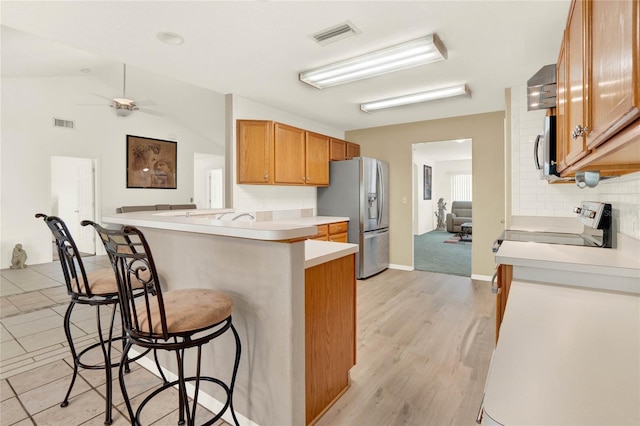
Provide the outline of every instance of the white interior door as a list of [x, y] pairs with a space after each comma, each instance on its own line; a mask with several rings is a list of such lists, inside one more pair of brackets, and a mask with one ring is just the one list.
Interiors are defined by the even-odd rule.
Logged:
[[84, 227], [79, 224], [83, 220], [95, 220], [94, 209], [94, 190], [95, 186], [94, 179], [94, 164], [92, 159], [65, 157], [51, 157], [51, 174], [52, 214], [59, 216], [67, 225], [81, 253], [96, 254], [95, 241], [95, 232], [92, 227]]
[[223, 169], [214, 169], [209, 171], [209, 208], [224, 208], [224, 178]]

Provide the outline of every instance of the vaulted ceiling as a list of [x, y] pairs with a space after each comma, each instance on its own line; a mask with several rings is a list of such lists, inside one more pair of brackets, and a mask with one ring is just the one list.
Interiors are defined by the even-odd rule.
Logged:
[[[121, 72], [120, 64], [125, 63], [221, 93], [232, 93], [285, 110], [341, 130], [348, 130], [504, 110], [504, 88], [524, 85], [527, 79], [544, 65], [556, 62], [570, 0], [476, 1], [165, 1], [150, 2], [134, 1], [1, 1], [0, 6], [2, 31], [2, 76], [79, 75], [82, 68], [89, 68], [94, 72]], [[448, 50], [448, 60], [340, 86], [319, 90], [298, 81], [298, 72], [423, 36], [436, 32]], [[455, 83], [467, 83], [472, 93], [470, 98], [461, 97], [384, 110], [369, 114], [359, 110], [360, 103], [444, 86]], [[309, 35], [348, 20], [359, 29], [359, 34], [321, 47]], [[178, 33], [186, 40], [181, 46], [162, 44], [155, 35], [162, 31]], [[154, 93], [137, 93], [139, 98], [154, 99]]]

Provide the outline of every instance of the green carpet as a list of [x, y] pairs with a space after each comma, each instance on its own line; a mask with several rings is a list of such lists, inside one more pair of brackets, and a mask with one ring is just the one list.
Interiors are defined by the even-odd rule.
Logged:
[[471, 254], [472, 242], [444, 243], [445, 240], [449, 240], [456, 235], [443, 231], [433, 231], [420, 235], [414, 237], [414, 268], [418, 270], [471, 277]]

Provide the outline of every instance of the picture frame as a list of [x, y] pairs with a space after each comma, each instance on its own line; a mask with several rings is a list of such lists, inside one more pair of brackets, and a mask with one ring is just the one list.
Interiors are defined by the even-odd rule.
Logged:
[[424, 200], [431, 200], [432, 198], [432, 170], [431, 166], [424, 165], [424, 172], [423, 170], [424, 176]]
[[177, 142], [131, 135], [126, 135], [126, 188], [177, 189]]

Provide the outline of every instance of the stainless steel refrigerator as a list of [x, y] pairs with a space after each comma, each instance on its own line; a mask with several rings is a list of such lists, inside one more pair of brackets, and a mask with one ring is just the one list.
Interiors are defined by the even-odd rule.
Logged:
[[325, 188], [318, 188], [317, 197], [317, 207], [318, 215], [327, 216], [344, 216], [349, 217], [348, 242], [359, 245], [359, 251], [356, 257], [357, 261], [356, 270], [358, 279], [367, 278], [388, 268], [389, 264], [389, 233], [388, 164], [384, 161], [363, 157], [342, 161], [331, 161], [330, 166], [330, 186]]

